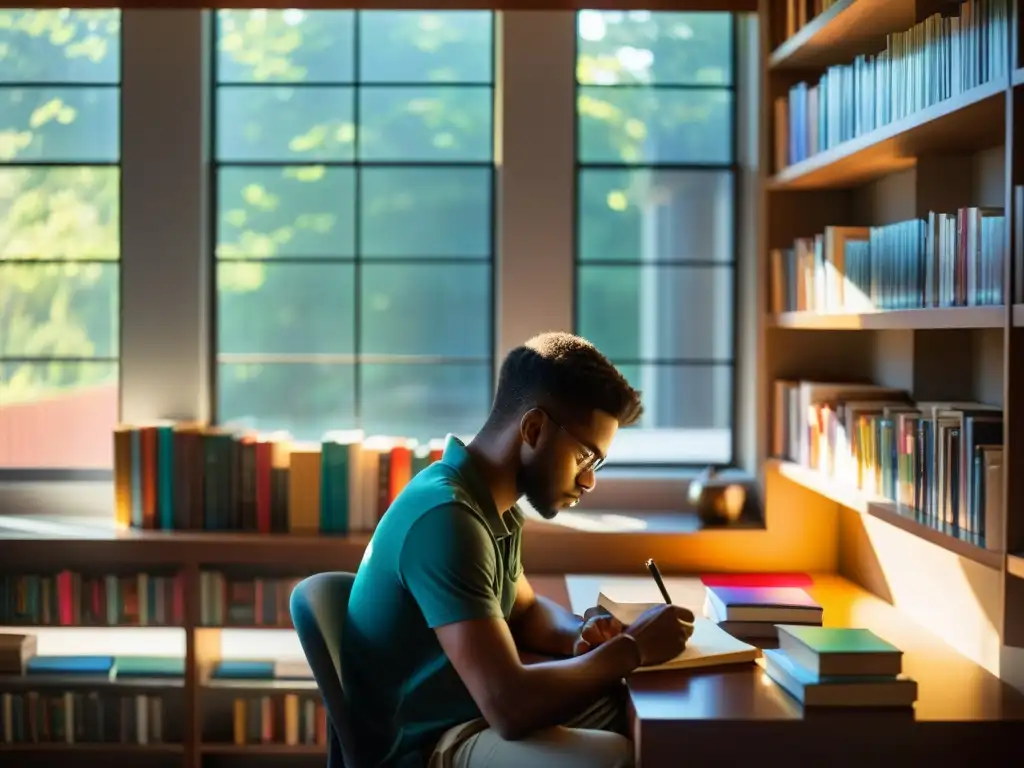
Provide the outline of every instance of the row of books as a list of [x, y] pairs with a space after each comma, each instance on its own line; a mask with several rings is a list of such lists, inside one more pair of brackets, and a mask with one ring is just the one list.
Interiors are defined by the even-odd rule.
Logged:
[[998, 552], [1002, 550], [1003, 413], [999, 407], [971, 402], [915, 402], [905, 390], [862, 383], [780, 380], [774, 381], [772, 454], [820, 472], [835, 482], [896, 505], [898, 510], [938, 529]]
[[880, 310], [1003, 305], [1004, 298], [1005, 217], [1001, 208], [967, 207], [953, 213], [929, 212], [927, 219], [917, 219], [880, 226], [828, 226], [822, 233], [796, 239], [791, 247], [771, 250], [769, 306], [772, 312], [810, 311], [817, 312], [867, 312]]
[[86, 655], [35, 655], [35, 635], [0, 634], [0, 648], [20, 638], [24, 647], [28, 647], [31, 652], [21, 654], [21, 671], [3, 679], [5, 683], [12, 684], [18, 676], [33, 684], [104, 683], [133, 683], [142, 680], [160, 680], [164, 684], [183, 681], [185, 669], [185, 659], [178, 656], [117, 655], [100, 654]]
[[174, 725], [169, 717], [165, 722], [163, 698], [159, 695], [141, 694], [128, 695], [122, 692], [29, 690], [0, 693], [0, 727], [3, 743], [56, 743], [73, 744], [86, 743], [155, 744], [180, 742], [180, 736], [166, 732], [166, 728]]
[[[0, 661], [6, 661], [0, 683], [8, 686], [20, 683], [43, 686], [48, 685], [127, 683], [160, 681], [162, 686], [184, 681], [185, 659], [181, 656], [112, 655], [104, 654], [78, 655], [36, 655], [36, 636], [0, 633]], [[209, 680], [222, 684], [234, 680], [273, 682], [290, 681], [312, 681], [312, 672], [304, 656], [267, 659], [222, 659], [211, 664]]]
[[200, 625], [211, 627], [291, 627], [289, 604], [291, 592], [301, 578], [258, 578], [228, 575], [214, 571], [201, 571], [200, 576]]
[[852, 63], [829, 67], [817, 82], [799, 82], [774, 103], [775, 141], [775, 163], [778, 170], [1008, 74], [1009, 11], [1007, 0], [966, 0], [929, 16], [906, 31], [889, 34], [883, 51], [858, 55]]
[[306, 657], [281, 657], [273, 659], [221, 659], [213, 664], [210, 675], [210, 680], [222, 684], [229, 681], [242, 681], [262, 683], [279, 683], [283, 681], [301, 681], [310, 682], [314, 679]]
[[0, 625], [33, 626], [181, 626], [184, 621], [184, 578], [182, 574], [164, 575], [146, 573], [124, 574], [89, 574], [63, 570], [54, 573], [0, 573]]
[[247, 531], [263, 533], [334, 534], [373, 530], [380, 517], [413, 476], [442, 455], [443, 439], [423, 443], [402, 437], [366, 436], [361, 430], [328, 432], [320, 442], [297, 442], [285, 433], [263, 434], [244, 429], [180, 422], [162, 422], [142, 425], [119, 425], [114, 431], [114, 484], [116, 519], [120, 526], [148, 530]]
[[[232, 742], [237, 745], [257, 744], [312, 745], [326, 746], [326, 712], [321, 696], [317, 693], [282, 692], [235, 696], [231, 701], [230, 732], [225, 732], [222, 725], [226, 720], [214, 711], [209, 719], [221, 727], [205, 729], [204, 741], [213, 743]], [[212, 702], [207, 702], [203, 705], [211, 709], [217, 706]]]

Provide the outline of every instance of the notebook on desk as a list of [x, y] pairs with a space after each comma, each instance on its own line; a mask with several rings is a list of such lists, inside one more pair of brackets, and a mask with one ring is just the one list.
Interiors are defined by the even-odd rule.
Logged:
[[[652, 671], [666, 669], [686, 669], [752, 662], [760, 656], [759, 649], [734, 637], [716, 625], [713, 621], [700, 617], [695, 617], [694, 630], [683, 652], [675, 658], [661, 664], [642, 667], [635, 671]], [[646, 610], [658, 603], [617, 603], [609, 598], [603, 593], [599, 593], [598, 604], [625, 625], [631, 624]]]

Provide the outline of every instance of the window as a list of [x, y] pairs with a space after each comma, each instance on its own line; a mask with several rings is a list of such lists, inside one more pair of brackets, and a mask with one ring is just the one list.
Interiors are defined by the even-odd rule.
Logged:
[[326, 430], [361, 428], [366, 433], [427, 439], [476, 431], [489, 410], [493, 384], [493, 14], [489, 12], [310, 11], [220, 10], [217, 19], [216, 94], [217, 420], [263, 430], [286, 430], [299, 439], [319, 440]]
[[612, 12], [580, 11], [577, 16], [576, 328], [613, 360], [642, 395], [646, 412], [639, 424], [620, 433], [610, 458], [619, 464], [729, 464], [733, 459], [735, 256], [735, 167], [734, 22], [729, 13]]
[[119, 10], [0, 9], [0, 469], [109, 469], [112, 465], [111, 431], [118, 417], [120, 202], [120, 14]]

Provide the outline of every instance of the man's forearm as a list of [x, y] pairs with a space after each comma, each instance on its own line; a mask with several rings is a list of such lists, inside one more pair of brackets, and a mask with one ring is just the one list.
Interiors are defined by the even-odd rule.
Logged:
[[504, 738], [511, 739], [520, 738], [538, 729], [564, 723], [597, 698], [613, 689], [618, 682], [639, 666], [641, 660], [635, 640], [624, 635], [608, 641], [590, 653], [569, 659], [545, 662], [522, 667], [517, 682], [498, 696], [498, 704], [505, 712], [497, 725]]
[[582, 619], [551, 600], [538, 595], [535, 601], [512, 628], [514, 638], [519, 649], [536, 653], [555, 656], [572, 656], [573, 646], [582, 626]]

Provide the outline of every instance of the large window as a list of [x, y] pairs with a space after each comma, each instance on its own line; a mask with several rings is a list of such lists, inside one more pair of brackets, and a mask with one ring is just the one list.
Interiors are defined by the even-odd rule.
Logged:
[[120, 11], [0, 9], [0, 469], [109, 469], [112, 465], [111, 431], [118, 417], [120, 194]]
[[619, 434], [612, 458], [618, 463], [730, 463], [734, 457], [732, 432], [735, 281], [735, 122], [733, 17], [726, 13], [615, 12], [581, 11], [577, 17], [577, 127], [576, 328], [611, 358], [643, 396], [646, 411], [640, 424]]
[[220, 10], [217, 17], [216, 98], [217, 420], [265, 430], [287, 430], [300, 439], [319, 439], [326, 430], [360, 428], [367, 433], [424, 439], [477, 431], [491, 404], [493, 372], [493, 14], [489, 12], [308, 11]]

